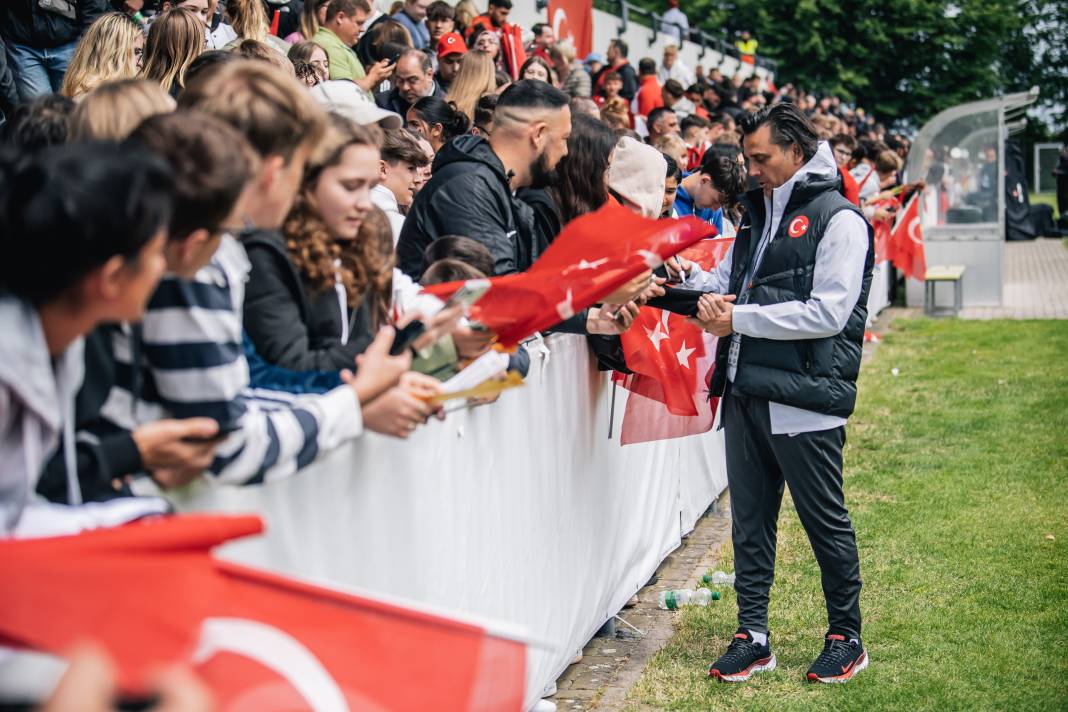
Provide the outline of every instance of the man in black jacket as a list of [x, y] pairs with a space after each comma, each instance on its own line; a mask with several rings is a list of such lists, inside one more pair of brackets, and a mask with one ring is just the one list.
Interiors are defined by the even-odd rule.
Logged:
[[444, 98], [444, 93], [435, 81], [430, 56], [421, 50], [409, 49], [402, 53], [397, 60], [391, 82], [393, 86], [388, 92], [380, 92], [375, 95], [375, 102], [382, 108], [397, 113], [403, 118], [412, 104], [426, 96], [433, 95]]
[[[109, 9], [106, 0], [56, 0], [56, 11], [41, 9], [38, 0], [9, 0], [0, 14], [0, 29], [22, 101], [28, 101], [40, 95], [59, 91], [68, 65], [81, 34], [98, 17]], [[60, 6], [69, 13], [59, 13]]]
[[567, 141], [571, 128], [569, 96], [545, 83], [532, 80], [522, 80], [512, 85], [501, 94], [494, 113], [493, 131], [488, 141], [482, 137], [462, 136], [447, 144], [435, 159], [432, 178], [418, 194], [406, 219], [397, 248], [398, 267], [414, 278], [419, 278], [426, 246], [443, 235], [459, 235], [471, 238], [485, 245], [493, 256], [497, 275], [526, 270], [535, 259], [532, 210], [514, 196], [514, 192], [521, 187], [545, 187], [551, 181], [556, 165], [567, 152]]

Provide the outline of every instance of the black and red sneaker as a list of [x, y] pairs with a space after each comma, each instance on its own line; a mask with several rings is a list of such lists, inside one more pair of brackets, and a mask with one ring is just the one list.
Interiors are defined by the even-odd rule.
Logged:
[[753, 673], [775, 670], [776, 659], [768, 644], [760, 645], [754, 642], [750, 634], [745, 629], [738, 629], [726, 652], [710, 666], [709, 676], [725, 682], [743, 682], [749, 679]]
[[825, 638], [825, 643], [823, 651], [812, 665], [807, 673], [807, 679], [812, 682], [833, 683], [843, 683], [849, 681], [854, 675], [867, 667], [868, 663], [868, 657], [862, 643], [857, 639], [849, 640], [844, 635], [829, 633]]

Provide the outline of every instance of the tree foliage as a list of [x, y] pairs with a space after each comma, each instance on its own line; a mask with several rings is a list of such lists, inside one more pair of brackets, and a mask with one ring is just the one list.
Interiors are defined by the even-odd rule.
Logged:
[[[1012, 91], [1026, 90], [1035, 83], [1041, 87], [1047, 122], [1065, 127], [1064, 107], [1068, 101], [1068, 7], [1066, 0], [793, 0], [689, 0], [680, 4], [692, 20], [711, 32], [750, 30], [760, 42], [760, 54], [778, 61], [777, 83], [792, 82], [810, 91], [834, 93], [852, 100], [890, 122], [917, 125], [948, 106]], [[662, 12], [663, 4], [656, 0], [643, 0], [648, 7]]]

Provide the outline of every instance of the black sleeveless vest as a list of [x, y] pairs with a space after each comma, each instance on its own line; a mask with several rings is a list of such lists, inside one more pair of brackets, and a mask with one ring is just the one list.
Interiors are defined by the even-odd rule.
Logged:
[[[860, 295], [842, 331], [830, 337], [787, 341], [742, 336], [736, 376], [730, 387], [736, 392], [834, 416], [848, 417], [854, 409], [867, 313], [866, 307], [874, 262], [873, 231], [868, 223], [868, 247]], [[748, 292], [747, 304], [767, 305], [795, 300], [807, 301], [811, 293], [817, 248], [832, 217], [842, 210], [852, 210], [863, 217], [858, 208], [846, 200], [836, 189], [840, 178], [809, 180], [795, 185], [776, 233], [769, 242]], [[729, 293], [739, 295], [766, 223], [764, 195], [760, 189], [746, 193], [744, 202], [747, 217], [739, 231], [734, 244]], [[712, 395], [722, 395], [726, 386], [730, 337], [720, 338], [711, 389]]]

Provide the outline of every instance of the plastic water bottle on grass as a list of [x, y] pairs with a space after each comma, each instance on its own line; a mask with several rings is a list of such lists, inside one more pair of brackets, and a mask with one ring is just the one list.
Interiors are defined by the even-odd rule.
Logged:
[[719, 600], [721, 594], [702, 587], [695, 591], [688, 589], [663, 591], [659, 594], [658, 603], [660, 609], [669, 610], [676, 610], [681, 607], [690, 605], [707, 606], [711, 600]]
[[710, 574], [706, 574], [702, 577], [702, 581], [706, 584], [714, 586], [734, 586], [735, 578], [735, 574], [731, 573], [729, 574], [718, 570]]

